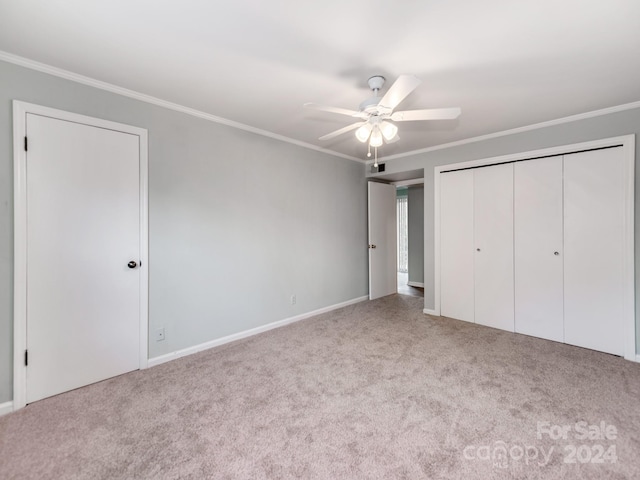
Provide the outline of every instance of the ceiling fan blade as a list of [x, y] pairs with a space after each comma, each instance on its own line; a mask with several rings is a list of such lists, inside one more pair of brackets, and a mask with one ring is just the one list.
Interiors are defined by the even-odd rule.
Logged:
[[352, 124], [332, 132], [321, 137], [319, 137], [319, 140], [327, 140], [335, 137], [355, 129], [367, 123], [368, 122], [358, 122], [353, 124]]
[[459, 117], [461, 113], [461, 108], [443, 108], [441, 109], [434, 109], [412, 110], [394, 112], [391, 116], [391, 120], [396, 121], [407, 121], [430, 120], [435, 120], [454, 119]]
[[380, 101], [379, 104], [392, 110], [406, 98], [422, 81], [413, 75], [401, 75], [394, 83]]
[[359, 117], [361, 114], [361, 112], [337, 107], [333, 107], [320, 105], [312, 103], [305, 103], [304, 106], [305, 107], [317, 110], [322, 111], [344, 115], [355, 117]]

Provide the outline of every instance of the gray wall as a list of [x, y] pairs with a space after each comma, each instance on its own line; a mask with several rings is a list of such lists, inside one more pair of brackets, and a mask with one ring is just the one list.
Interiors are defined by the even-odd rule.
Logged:
[[[435, 166], [529, 151], [630, 134], [640, 135], [640, 108], [611, 114], [500, 137], [387, 161], [384, 175], [424, 168], [425, 194], [425, 308], [434, 308], [434, 279], [433, 275], [434, 261], [434, 226], [433, 170]], [[639, 296], [640, 254], [640, 139], [636, 137], [635, 198], [635, 261], [636, 283], [636, 330], [637, 342], [640, 347], [640, 306], [638, 300]], [[367, 170], [367, 176], [377, 177]]]
[[[12, 400], [12, 294], [13, 234], [12, 99], [16, 99], [149, 129], [150, 358], [368, 294], [365, 165], [263, 137], [0, 61], [0, 246], [0, 403]], [[166, 328], [166, 341], [156, 343], [152, 333], [161, 326]], [[290, 295], [297, 294], [297, 305], [290, 306]]]
[[408, 278], [409, 282], [424, 283], [424, 186], [410, 186], [408, 190]]

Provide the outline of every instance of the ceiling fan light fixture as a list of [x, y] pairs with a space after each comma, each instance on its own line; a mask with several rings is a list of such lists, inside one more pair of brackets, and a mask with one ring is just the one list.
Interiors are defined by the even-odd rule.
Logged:
[[389, 122], [383, 121], [380, 125], [380, 129], [384, 138], [387, 142], [392, 140], [397, 134], [398, 130], [397, 126]]
[[371, 132], [370, 142], [370, 146], [371, 146], [376, 148], [382, 146], [383, 142], [383, 137], [379, 127], [375, 126], [377, 127]]
[[356, 137], [360, 142], [365, 143], [368, 139], [371, 133], [372, 128], [371, 124], [367, 123], [357, 129], [355, 133]]
[[394, 137], [389, 140], [386, 141], [387, 144], [391, 144], [396, 142], [400, 140], [399, 134], [398, 136], [397, 133]]

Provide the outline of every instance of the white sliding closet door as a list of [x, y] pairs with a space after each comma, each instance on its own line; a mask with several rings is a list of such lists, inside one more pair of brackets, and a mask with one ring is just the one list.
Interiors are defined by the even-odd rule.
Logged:
[[440, 179], [440, 210], [441, 214], [440, 227], [441, 283], [441, 315], [457, 319], [474, 322], [474, 275], [473, 218], [473, 192], [474, 174], [472, 169], [442, 173]]
[[563, 325], [563, 185], [562, 173], [563, 169], [563, 156], [517, 162], [514, 166], [514, 186], [515, 286], [515, 332], [562, 342], [564, 338]]
[[475, 276], [474, 280], [475, 316], [476, 323], [514, 332], [514, 290], [513, 183], [514, 164], [504, 164], [474, 169], [474, 210]]
[[625, 211], [623, 149], [618, 147], [572, 154], [564, 156], [564, 239], [565, 243], [564, 278], [565, 312], [564, 322], [566, 343], [624, 356], [623, 265], [623, 216]]

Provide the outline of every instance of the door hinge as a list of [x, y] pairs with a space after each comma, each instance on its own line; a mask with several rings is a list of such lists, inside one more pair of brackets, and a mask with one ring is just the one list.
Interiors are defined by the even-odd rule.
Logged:
[[28, 151], [28, 141], [26, 135], [24, 138], [24, 150], [27, 151]]
[[24, 362], [25, 360], [25, 366], [28, 366], [28, 350], [25, 350], [25, 357]]

